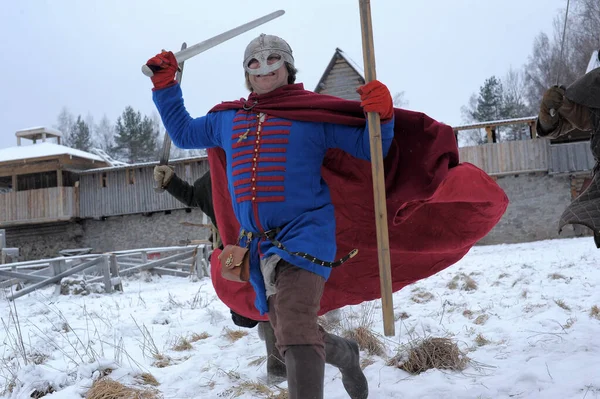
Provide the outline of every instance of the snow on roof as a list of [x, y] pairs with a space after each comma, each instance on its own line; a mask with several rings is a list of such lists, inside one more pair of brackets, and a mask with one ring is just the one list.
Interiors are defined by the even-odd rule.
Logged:
[[345, 52], [338, 48], [336, 48], [336, 50], [352, 68], [364, 79], [364, 72], [363, 67], [362, 67], [347, 55]]
[[41, 126], [37, 127], [33, 127], [20, 130], [14, 134], [18, 137], [27, 137], [33, 135], [40, 135], [45, 132], [48, 136], [53, 136], [62, 137], [62, 133], [58, 130]]
[[479, 122], [475, 122], [470, 124], [453, 126], [451, 127], [455, 130], [463, 130], [483, 128], [487, 127], [513, 124], [517, 124], [535, 122], [538, 116], [528, 116], [530, 117], [525, 117], [509, 119], [489, 121]]
[[[151, 161], [149, 162], [143, 162], [131, 164], [116, 165], [99, 168], [90, 169], [83, 171], [78, 171], [78, 173], [82, 175], [89, 174], [93, 174], [101, 172], [111, 172], [124, 169], [133, 168], [141, 168], [149, 166], [154, 166], [159, 165], [159, 161]], [[192, 161], [203, 161], [209, 158], [205, 155], [194, 156], [174, 159], [169, 160], [170, 165]]]
[[4, 162], [27, 159], [63, 155], [69, 155], [96, 161], [106, 162], [102, 158], [94, 154], [57, 144], [48, 142], [43, 142], [37, 144], [22, 146], [18, 146], [0, 149], [0, 162]]

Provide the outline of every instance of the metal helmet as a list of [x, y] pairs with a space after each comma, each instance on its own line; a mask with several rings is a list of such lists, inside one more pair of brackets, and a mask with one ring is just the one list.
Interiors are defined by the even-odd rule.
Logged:
[[[286, 62], [294, 66], [294, 59], [292, 55], [292, 49], [286, 41], [277, 36], [262, 34], [250, 42], [246, 48], [244, 55], [244, 60], [243, 64], [245, 71], [252, 75], [264, 75], [272, 72], [278, 69]], [[271, 55], [278, 55], [280, 60], [270, 65], [266, 62]], [[260, 64], [259, 69], [250, 69], [249, 64], [255, 58]]]

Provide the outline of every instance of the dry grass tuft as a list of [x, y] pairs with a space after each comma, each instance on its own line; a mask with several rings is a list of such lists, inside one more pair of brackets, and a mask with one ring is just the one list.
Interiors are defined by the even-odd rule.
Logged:
[[188, 339], [184, 337], [179, 337], [174, 345], [173, 345], [172, 349], [175, 351], [179, 351], [179, 352], [183, 351], [187, 351], [193, 349], [193, 347]]
[[477, 346], [483, 346], [488, 344], [491, 342], [480, 333], [475, 337], [475, 340], [474, 340]]
[[465, 310], [464, 310], [462, 314], [463, 314], [463, 316], [469, 319], [471, 319], [473, 316], [473, 312], [471, 310], [467, 309]]
[[597, 305], [593, 305], [590, 311], [590, 317], [600, 320], [600, 307], [597, 306]]
[[472, 291], [477, 290], [478, 286], [475, 280], [469, 276], [463, 273], [459, 273], [447, 284], [447, 288], [452, 289], [459, 289], [465, 291]]
[[200, 334], [194, 333], [189, 340], [189, 341], [193, 343], [202, 340], [204, 340], [210, 337], [210, 336], [208, 333], [204, 332]]
[[379, 339], [377, 335], [367, 328], [363, 326], [360, 326], [356, 328], [344, 331], [343, 336], [346, 338], [356, 341], [360, 349], [366, 351], [370, 355], [374, 355], [383, 356], [385, 352], [383, 343], [381, 339]]
[[429, 292], [425, 291], [420, 291], [413, 295], [411, 298], [412, 301], [419, 304], [426, 303], [434, 299], [434, 295]]
[[556, 305], [565, 310], [570, 311], [571, 309], [564, 301], [559, 299], [560, 300], [555, 300], [553, 301], [557, 304]]
[[279, 396], [283, 393], [274, 394], [268, 386], [262, 383], [254, 381], [244, 381], [239, 384], [235, 386], [224, 391], [220, 396], [225, 396], [231, 398], [235, 398], [240, 396], [244, 394], [251, 394], [252, 397], [260, 397], [272, 399], [282, 399], [287, 398], [287, 391], [285, 391], [285, 396]]
[[375, 363], [375, 362], [376, 361], [371, 358], [362, 358], [360, 362], [360, 366], [363, 371], [366, 367], [367, 367]]
[[521, 297], [525, 299], [526, 297], [527, 299], [528, 294], [528, 290], [524, 289], [521, 294]]
[[549, 278], [553, 280], [557, 280], [561, 279], [565, 280], [568, 278], [563, 275], [559, 273], [552, 273], [548, 275]]
[[155, 386], [159, 386], [160, 384], [152, 374], [150, 373], [145, 372], [136, 376], [136, 380], [138, 380], [141, 384]]
[[238, 330], [232, 330], [226, 327], [224, 335], [229, 341], [234, 342], [248, 335], [248, 331]]
[[258, 356], [257, 358], [251, 361], [248, 365], [253, 367], [256, 366], [257, 367], [263, 364], [267, 360], [267, 356]]
[[410, 316], [407, 312], [403, 311], [396, 313], [394, 318], [395, 320], [395, 321], [408, 319]]
[[502, 279], [510, 276], [510, 274], [506, 273], [501, 273], [498, 277], [498, 279]]
[[486, 323], [488, 321], [489, 317], [490, 316], [486, 314], [482, 314], [475, 319], [473, 323], [478, 325], [482, 325]]
[[570, 317], [563, 326], [563, 328], [568, 329], [572, 327], [577, 320], [576, 318]]
[[40, 390], [36, 389], [30, 394], [29, 398], [39, 399], [46, 396], [46, 395], [51, 394], [55, 392], [54, 388], [51, 386], [49, 386], [44, 389]]
[[44, 364], [49, 358], [49, 355], [47, 354], [36, 351], [33, 352], [28, 355], [28, 360], [30, 360], [33, 364], [38, 365]]
[[155, 367], [160, 368], [164, 368], [170, 366], [173, 362], [173, 360], [168, 356], [161, 354], [156, 354], [154, 357], [155, 361], [151, 364]]
[[397, 356], [388, 363], [393, 365], [413, 375], [419, 374], [430, 369], [438, 369], [458, 371], [464, 370], [468, 366], [469, 359], [465, 354], [461, 352], [457, 345], [448, 338], [426, 338], [428, 339], [419, 340], [412, 343], [408, 353], [407, 360], [401, 361], [402, 356]]
[[116, 381], [106, 378], [95, 381], [85, 397], [87, 399], [157, 399], [161, 397], [156, 389], [152, 388], [138, 388], [128, 387]]

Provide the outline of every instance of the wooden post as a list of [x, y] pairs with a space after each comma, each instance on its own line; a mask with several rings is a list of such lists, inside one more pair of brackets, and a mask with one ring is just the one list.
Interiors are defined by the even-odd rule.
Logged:
[[13, 192], [17, 192], [18, 190], [18, 186], [17, 175], [12, 175], [12, 190]]
[[118, 279], [119, 282], [114, 286], [116, 290], [121, 291], [122, 293], [123, 289], [122, 283], [120, 278], [119, 267], [116, 256], [113, 252], [113, 254], [110, 254], [110, 273], [113, 279]]
[[487, 143], [493, 143], [494, 141], [494, 135], [492, 131], [492, 128], [488, 126], [489, 127], [485, 127], [485, 129], [487, 136]]
[[111, 293], [113, 292], [113, 288], [111, 278], [110, 265], [109, 256], [107, 255], [103, 255], [102, 258], [101, 266], [101, 270], [103, 275], [103, 279], [105, 291], [107, 293]]
[[[385, 336], [394, 336], [395, 332], [392, 290], [391, 264], [390, 257], [384, 172], [381, 137], [380, 114], [370, 111], [367, 116], [370, 139], [370, 149], [372, 170], [375, 212], [375, 219], [377, 235], [379, 269], [381, 290], [384, 332]], [[362, 40], [365, 77], [366, 83], [376, 79], [376, 74], [374, 48], [370, 4], [370, 0], [359, 0]]]
[[536, 139], [537, 138], [536, 123], [537, 122], [530, 122], [529, 125], [530, 138], [532, 139]]

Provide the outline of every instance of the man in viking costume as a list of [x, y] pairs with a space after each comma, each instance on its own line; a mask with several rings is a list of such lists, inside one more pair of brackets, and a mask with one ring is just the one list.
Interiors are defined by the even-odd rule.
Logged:
[[[559, 233], [566, 224], [578, 224], [586, 226], [593, 231], [595, 244], [600, 249], [600, 175], [599, 171], [600, 167], [600, 60], [596, 60], [598, 66], [590, 70], [583, 76], [566, 88], [557, 86], [550, 87], [544, 94], [540, 106], [537, 124], [537, 131], [540, 136], [551, 138], [557, 138], [566, 134], [575, 129], [591, 132], [590, 148], [596, 162], [593, 171], [592, 181], [589, 185], [578, 197], [573, 200], [560, 217], [559, 226]], [[590, 66], [597, 66], [590, 61]], [[598, 57], [597, 51], [594, 57]]]
[[161, 52], [147, 62], [155, 71], [153, 78], [153, 99], [174, 144], [181, 148], [208, 148], [215, 214], [225, 249], [234, 244], [247, 248], [249, 255], [249, 285], [221, 278], [221, 271], [231, 266], [216, 250], [211, 259], [212, 282], [220, 299], [236, 312], [254, 320], [269, 320], [274, 328], [277, 345], [286, 362], [290, 399], [322, 399], [324, 389], [324, 363], [331, 364], [340, 370], [344, 387], [352, 399], [368, 397], [368, 384], [360, 366], [358, 344], [326, 332], [318, 325], [318, 316], [342, 307], [380, 298], [371, 172], [369, 132], [365, 112], [380, 113], [392, 271], [392, 289], [396, 291], [409, 284], [436, 273], [461, 259], [475, 243], [491, 230], [506, 210], [508, 199], [496, 183], [482, 171], [472, 165], [459, 163], [456, 142], [452, 129], [420, 113], [393, 108], [389, 89], [377, 80], [358, 88], [361, 103], [306, 91], [296, 80], [296, 67], [290, 46], [278, 36], [262, 34], [248, 44], [243, 59], [246, 84], [251, 93], [247, 98], [221, 103], [199, 118], [192, 118], [185, 109], [180, 86], [174, 78], [178, 65], [172, 52]]

